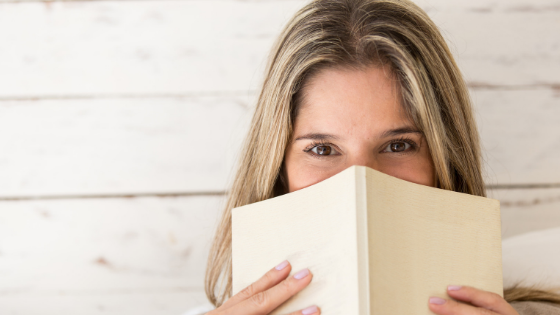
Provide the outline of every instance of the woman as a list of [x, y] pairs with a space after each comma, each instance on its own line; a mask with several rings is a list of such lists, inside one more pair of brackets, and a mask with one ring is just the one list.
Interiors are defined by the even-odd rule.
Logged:
[[[481, 168], [479, 139], [466, 86], [451, 54], [436, 26], [420, 8], [405, 0], [316, 0], [305, 7], [288, 23], [273, 52], [237, 173], [210, 253], [206, 278], [206, 292], [211, 302], [218, 308], [208, 314], [268, 314], [290, 297], [305, 288], [313, 279], [307, 268], [290, 277], [291, 267], [287, 261], [281, 263], [244, 291], [228, 299], [231, 289], [231, 209], [297, 190], [323, 180], [353, 165], [364, 165], [396, 177], [421, 184], [485, 197]], [[475, 288], [451, 284], [447, 293], [457, 301], [432, 298], [425, 302], [435, 314], [498, 314], [507, 315], [541, 313], [560, 314], [560, 295], [550, 291], [517, 287], [504, 290], [504, 297]], [[293, 314], [320, 314], [320, 309], [316, 305]], [[526, 300], [543, 301], [539, 303], [507, 303]]]

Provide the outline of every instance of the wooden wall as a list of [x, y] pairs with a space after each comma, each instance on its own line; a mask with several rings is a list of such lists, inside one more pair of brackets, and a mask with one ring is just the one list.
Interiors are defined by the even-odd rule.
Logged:
[[[0, 0], [0, 280], [0, 314], [178, 314], [204, 302], [203, 275], [208, 248], [239, 147], [246, 131], [270, 47], [284, 24], [307, 1], [295, 0], [242, 1], [230, 0], [87, 0], [78, 1]], [[471, 88], [484, 148], [486, 179], [492, 197], [502, 200], [503, 237], [560, 225], [560, 2], [556, 0], [423, 0], [418, 2], [440, 26]]]

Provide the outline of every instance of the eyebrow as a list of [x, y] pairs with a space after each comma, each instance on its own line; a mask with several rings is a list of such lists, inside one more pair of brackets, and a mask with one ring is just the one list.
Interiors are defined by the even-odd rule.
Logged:
[[297, 138], [293, 141], [308, 139], [309, 140], [326, 140], [328, 139], [337, 140], [340, 138], [339, 137], [332, 135], [328, 134], [314, 133], [311, 133], [304, 135]]
[[[404, 134], [413, 133], [420, 134], [424, 134], [419, 130], [412, 127], [402, 127], [399, 128], [388, 130], [381, 134], [380, 138], [392, 137]], [[315, 133], [311, 133], [300, 136], [293, 141], [304, 140], [337, 140], [340, 138], [332, 134]]]
[[403, 127], [389, 130], [385, 131], [380, 137], [381, 138], [391, 137], [400, 135], [405, 134], [414, 133], [419, 134], [423, 134], [420, 130], [416, 129], [417, 128], [406, 126], [408, 127]]

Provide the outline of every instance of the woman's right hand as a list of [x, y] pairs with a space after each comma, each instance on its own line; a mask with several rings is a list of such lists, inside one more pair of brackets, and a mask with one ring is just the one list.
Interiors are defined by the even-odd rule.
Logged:
[[[267, 315], [291, 297], [306, 287], [312, 281], [312, 275], [308, 269], [304, 269], [289, 277], [291, 266], [288, 261], [284, 261], [274, 268], [269, 271], [261, 278], [228, 300], [218, 308], [205, 315]], [[288, 315], [319, 315], [320, 311], [315, 305], [295, 312]]]

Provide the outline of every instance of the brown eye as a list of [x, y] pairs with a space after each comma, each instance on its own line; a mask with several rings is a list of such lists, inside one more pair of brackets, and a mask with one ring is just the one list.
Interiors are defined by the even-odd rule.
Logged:
[[383, 151], [386, 152], [394, 152], [396, 153], [403, 152], [409, 149], [411, 146], [409, 143], [400, 141], [402, 142], [396, 142], [389, 144], [387, 148]]
[[317, 146], [310, 150], [316, 154], [321, 155], [331, 155], [332, 149], [330, 146]]

